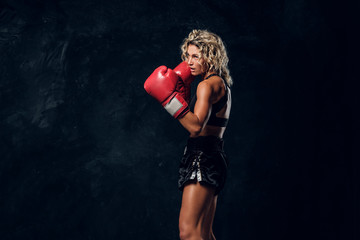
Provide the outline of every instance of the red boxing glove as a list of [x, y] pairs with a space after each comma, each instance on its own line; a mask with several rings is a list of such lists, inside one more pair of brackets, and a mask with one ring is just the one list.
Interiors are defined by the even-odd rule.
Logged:
[[144, 88], [147, 92], [150, 95], [160, 102], [165, 109], [175, 118], [179, 118], [185, 115], [189, 111], [188, 104], [185, 100], [183, 96], [176, 91], [177, 84], [180, 80], [177, 74], [173, 70], [169, 69], [165, 66], [161, 66], [154, 70], [154, 71], [147, 79], [144, 84]]
[[189, 103], [191, 94], [191, 83], [194, 81], [195, 77], [191, 74], [191, 70], [188, 64], [184, 61], [185, 62], [180, 63], [174, 70], [176, 74], [180, 77], [181, 80], [179, 81], [177, 86], [176, 89], [183, 97], [186, 101], [188, 103]]

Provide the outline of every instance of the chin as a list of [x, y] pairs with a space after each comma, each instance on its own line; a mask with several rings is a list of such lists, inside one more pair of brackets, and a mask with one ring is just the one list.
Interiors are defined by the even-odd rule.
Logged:
[[197, 71], [195, 71], [191, 73], [193, 76], [197, 76], [201, 74], [201, 72]]

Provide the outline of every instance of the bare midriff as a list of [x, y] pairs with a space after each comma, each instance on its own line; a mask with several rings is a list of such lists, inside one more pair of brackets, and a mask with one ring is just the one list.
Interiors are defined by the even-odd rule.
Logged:
[[205, 126], [199, 135], [200, 136], [216, 136], [220, 138], [222, 138], [224, 133], [226, 129], [226, 127], [219, 127], [207, 125], [208, 126]]

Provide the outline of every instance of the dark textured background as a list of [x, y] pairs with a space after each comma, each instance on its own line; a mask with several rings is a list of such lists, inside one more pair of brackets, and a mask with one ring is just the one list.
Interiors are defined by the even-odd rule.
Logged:
[[156, 67], [163, 64], [173, 68], [180, 62], [180, 43], [192, 28], [206, 28], [219, 34], [226, 43], [230, 59], [230, 68], [234, 81], [231, 119], [225, 136], [225, 149], [231, 162], [226, 186], [219, 198], [214, 228], [217, 239], [302, 239], [359, 239], [359, 178], [357, 164], [360, 149], [356, 144], [359, 119], [356, 115], [359, 97], [355, 85], [359, 47], [357, 19], [359, 4], [346, 2], [292, 0], [288, 1], [217, 1], [213, 0], [173, 1], [66, 0], [50, 1], [10, 0], [0, 2], [0, 239], [178, 239], [177, 225], [181, 194], [177, 189], [177, 168], [188, 133], [143, 90], [143, 82]]

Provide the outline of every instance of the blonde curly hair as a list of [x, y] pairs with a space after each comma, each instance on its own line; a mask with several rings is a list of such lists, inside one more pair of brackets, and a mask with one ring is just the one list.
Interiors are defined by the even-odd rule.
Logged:
[[227, 52], [225, 46], [223, 42], [219, 36], [207, 30], [194, 29], [189, 33], [188, 37], [184, 39], [181, 48], [182, 53], [181, 57], [183, 61], [187, 61], [187, 49], [189, 45], [194, 45], [199, 48], [200, 54], [200, 59], [202, 58], [204, 61], [204, 65], [205, 71], [214, 71], [226, 81], [230, 87], [233, 83], [228, 66], [229, 58], [228, 60]]

